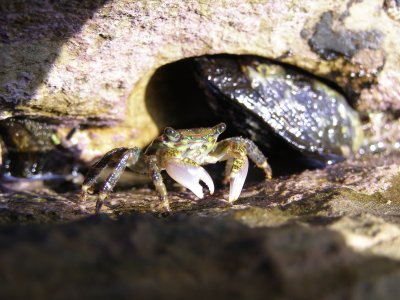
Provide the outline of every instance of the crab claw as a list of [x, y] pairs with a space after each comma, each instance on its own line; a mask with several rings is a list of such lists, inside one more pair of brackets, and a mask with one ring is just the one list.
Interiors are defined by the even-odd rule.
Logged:
[[202, 198], [204, 197], [203, 189], [199, 182], [200, 180], [204, 182], [212, 195], [214, 192], [214, 185], [212, 180], [210, 176], [205, 169], [199, 166], [195, 166], [183, 163], [184, 162], [176, 160], [172, 160], [166, 164], [166, 169], [167, 173], [178, 183], [192, 191], [197, 197]]
[[247, 176], [249, 163], [248, 164], [248, 159], [246, 158], [242, 167], [236, 172], [231, 174], [230, 177], [230, 185], [229, 202], [233, 202], [237, 200], [239, 197], [243, 187], [245, 180]]

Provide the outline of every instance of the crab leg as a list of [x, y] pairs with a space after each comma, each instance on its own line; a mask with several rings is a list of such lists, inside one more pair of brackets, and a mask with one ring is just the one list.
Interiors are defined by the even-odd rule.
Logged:
[[129, 160], [131, 165], [136, 163], [140, 155], [140, 148], [132, 148], [128, 149], [123, 153], [116, 166], [107, 178], [104, 183], [100, 190], [98, 199], [96, 203], [96, 213], [99, 212], [104, 201], [112, 191], [117, 182], [124, 171]]
[[100, 190], [98, 199], [96, 203], [96, 212], [99, 212], [102, 204], [112, 190], [116, 184], [118, 180], [128, 164], [133, 165], [136, 163], [140, 155], [141, 151], [140, 149], [135, 147], [136, 148], [117, 148], [110, 151], [101, 159], [90, 169], [82, 187], [81, 200], [85, 200], [88, 192], [91, 192], [93, 187], [96, 183], [102, 172], [104, 170], [112, 165], [117, 164], [110, 174], [106, 179], [102, 185]]
[[149, 175], [150, 175], [157, 192], [160, 198], [162, 204], [167, 211], [170, 211], [170, 209], [167, 192], [159, 167], [157, 165], [157, 160], [155, 156], [150, 156], [149, 159]]
[[122, 147], [113, 149], [108, 152], [91, 167], [85, 177], [85, 179], [82, 185], [82, 189], [80, 197], [80, 201], [85, 201], [88, 193], [92, 193], [93, 192], [92, 188], [97, 182], [103, 170], [106, 169], [113, 160], [114, 159], [120, 157], [121, 155], [127, 148]]
[[266, 175], [267, 180], [272, 178], [272, 170], [267, 161], [267, 159], [259, 149], [254, 143], [253, 141], [248, 139], [242, 138], [238, 137], [240, 138], [233, 138], [236, 140], [240, 143], [244, 143], [245, 145], [248, 157], [255, 163], [257, 167], [263, 170]]

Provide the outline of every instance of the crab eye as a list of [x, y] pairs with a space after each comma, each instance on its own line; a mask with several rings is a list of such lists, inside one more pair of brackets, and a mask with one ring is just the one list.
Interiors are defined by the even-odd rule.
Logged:
[[225, 131], [226, 127], [226, 124], [225, 123], [221, 123], [213, 127], [214, 131], [218, 134], [220, 134]]
[[164, 133], [166, 137], [168, 140], [176, 142], [177, 141], [180, 139], [180, 135], [177, 131], [170, 127], [166, 127], [168, 128], [165, 128]]

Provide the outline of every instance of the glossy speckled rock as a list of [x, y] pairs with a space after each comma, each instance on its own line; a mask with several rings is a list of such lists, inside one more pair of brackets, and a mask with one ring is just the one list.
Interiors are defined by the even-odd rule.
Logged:
[[281, 138], [293, 148], [299, 151], [310, 160], [332, 163], [357, 153], [363, 140], [363, 134], [358, 113], [351, 108], [344, 97], [332, 88], [311, 76], [287, 66], [280, 65], [264, 59], [255, 57], [215, 56], [217, 57], [204, 57], [196, 59], [199, 82], [206, 90], [211, 105], [220, 117], [236, 125], [242, 133], [266, 148], [273, 148], [277, 137]]

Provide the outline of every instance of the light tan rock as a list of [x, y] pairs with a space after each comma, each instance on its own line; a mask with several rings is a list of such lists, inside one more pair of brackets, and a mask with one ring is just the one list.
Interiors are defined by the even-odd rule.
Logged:
[[[36, 2], [23, 3], [5, 2], [0, 13], [3, 17], [0, 44], [0, 92], [1, 118], [19, 114], [48, 116], [78, 123], [119, 125], [135, 130], [136, 136], [117, 143], [104, 141], [108, 148], [122, 145], [131, 146], [143, 146], [156, 136], [160, 128], [172, 122], [180, 115], [171, 115], [163, 120], [154, 120], [146, 103], [146, 87], [154, 72], [163, 65], [187, 58], [207, 54], [251, 54], [284, 61], [336, 82], [340, 86], [355, 93], [359, 109], [366, 111], [398, 111], [400, 107], [399, 95], [400, 37], [400, 24], [385, 12], [381, 0], [348, 2], [344, 1], [198, 1], [143, 1], [114, 0], [102, 5], [89, 1], [82, 1], [73, 5]], [[339, 44], [339, 59], [326, 60], [311, 47], [310, 39], [314, 36], [314, 47], [327, 47], [325, 41], [320, 41], [316, 35], [317, 29], [328, 30]], [[373, 39], [360, 46], [350, 39], [361, 36]], [[331, 14], [331, 28], [323, 22], [323, 15]], [[160, 100], [159, 110], [167, 109], [168, 102]], [[107, 149], [90, 149], [87, 153], [102, 152]], [[344, 59], [342, 54], [355, 54]], [[111, 135], [104, 128], [105, 137]], [[352, 47], [357, 47], [355, 53], [351, 52]]]

